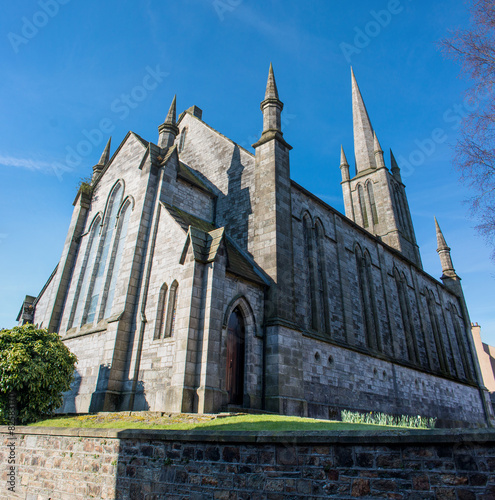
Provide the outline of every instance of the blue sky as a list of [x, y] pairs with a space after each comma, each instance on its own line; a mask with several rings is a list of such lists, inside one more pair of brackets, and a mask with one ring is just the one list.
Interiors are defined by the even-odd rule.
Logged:
[[437, 217], [451, 248], [455, 267], [463, 282], [472, 321], [481, 323], [484, 340], [495, 345], [495, 266], [489, 259], [490, 251], [475, 231], [465, 200], [470, 194], [451, 167], [452, 147], [457, 137], [459, 116], [464, 113], [463, 92], [470, 82], [458, 78], [459, 67], [443, 58], [435, 44], [452, 28], [469, 23], [465, 1], [385, 0], [342, 2], [323, 0], [184, 0], [180, 2], [157, 0], [42, 0], [5, 3], [0, 21], [0, 177], [0, 326], [12, 327], [25, 294], [37, 295], [60, 257], [79, 180], [90, 175], [101, 154], [109, 134], [113, 136], [112, 153], [130, 129], [155, 143], [173, 95], [177, 93], [179, 111], [195, 105], [203, 109], [204, 121], [247, 148], [259, 137], [262, 121], [259, 104], [263, 97], [269, 63], [273, 62], [281, 99], [285, 102], [284, 134], [294, 148], [291, 154], [292, 178], [342, 212], [343, 206], [340, 183], [339, 152], [342, 143], [350, 160], [353, 155], [350, 68], [352, 64], [372, 121], [384, 150], [392, 148], [401, 165], [425, 269], [435, 277], [442, 275], [436, 249], [433, 215]]

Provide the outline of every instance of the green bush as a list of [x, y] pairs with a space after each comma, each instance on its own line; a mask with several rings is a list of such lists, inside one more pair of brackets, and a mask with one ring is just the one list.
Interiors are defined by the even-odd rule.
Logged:
[[0, 331], [0, 420], [4, 423], [10, 423], [9, 411], [14, 405], [17, 413], [16, 423], [25, 424], [51, 415], [55, 409], [61, 406], [63, 400], [62, 393], [70, 389], [77, 359], [63, 343], [59, 335], [55, 333], [50, 333], [45, 329], [37, 329], [32, 323]]

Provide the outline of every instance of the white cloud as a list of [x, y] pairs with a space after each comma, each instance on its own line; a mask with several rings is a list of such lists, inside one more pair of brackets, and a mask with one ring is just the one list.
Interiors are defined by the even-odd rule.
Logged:
[[49, 162], [26, 158], [17, 158], [9, 156], [4, 156], [0, 155], [0, 165], [7, 166], [5, 167], [23, 168], [34, 171], [41, 171], [45, 172], [49, 171], [53, 172], [53, 166]]

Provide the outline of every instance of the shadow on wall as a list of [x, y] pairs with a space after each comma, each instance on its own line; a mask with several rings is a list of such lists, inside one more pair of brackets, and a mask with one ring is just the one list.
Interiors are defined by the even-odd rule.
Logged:
[[217, 195], [216, 218], [214, 222], [216, 226], [221, 227], [225, 226], [227, 230], [227, 234], [245, 251], [247, 251], [248, 245], [248, 231], [249, 217], [252, 213], [250, 194], [250, 189], [246, 187], [242, 189], [242, 180], [245, 167], [242, 163], [241, 152], [239, 146], [235, 144], [232, 154], [230, 164], [227, 170], [228, 180], [227, 194], [224, 194], [202, 173], [193, 168], [189, 167], [205, 184], [211, 191]]
[[218, 207], [225, 207], [222, 224], [225, 223], [228, 233], [244, 251], [247, 251], [248, 245], [248, 232], [249, 216], [252, 212], [249, 188], [242, 188], [242, 175], [245, 167], [242, 163], [239, 146], [235, 145], [230, 166], [227, 172], [229, 179], [227, 195], [218, 202]]
[[64, 398], [62, 406], [54, 412], [55, 414], [64, 413], [76, 413], [76, 397], [78, 396], [81, 384], [82, 377], [81, 376], [77, 369], [76, 369], [74, 373], [74, 378], [69, 391], [63, 393], [63, 398]]
[[146, 398], [145, 386], [143, 381], [138, 381], [136, 389], [132, 411], [148, 411], [150, 408]]
[[[108, 390], [108, 385], [111, 369], [109, 365], [105, 365], [101, 364], [99, 368], [98, 379], [97, 378], [96, 388], [91, 398], [91, 402], [89, 408], [89, 413], [95, 413], [101, 411], [109, 411], [105, 409], [105, 405], [109, 405], [120, 409], [122, 397], [117, 395], [113, 403], [109, 403], [109, 398], [107, 396], [110, 394]], [[149, 410], [149, 405], [146, 399], [146, 395], [143, 381], [139, 381], [137, 384], [132, 411], [142, 411]]]

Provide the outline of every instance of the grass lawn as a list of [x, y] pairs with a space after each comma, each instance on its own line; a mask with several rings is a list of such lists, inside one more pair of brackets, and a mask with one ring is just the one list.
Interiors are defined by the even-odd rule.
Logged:
[[323, 430], [336, 431], [359, 430], [373, 431], [406, 429], [402, 427], [397, 427], [368, 424], [356, 424], [333, 421], [265, 414], [261, 415], [241, 414], [227, 416], [187, 414], [163, 415], [147, 413], [129, 415], [126, 411], [126, 413], [111, 413], [65, 417], [55, 417], [32, 424], [32, 426], [78, 428], [150, 429], [187, 430], [236, 431], [318, 431]]

